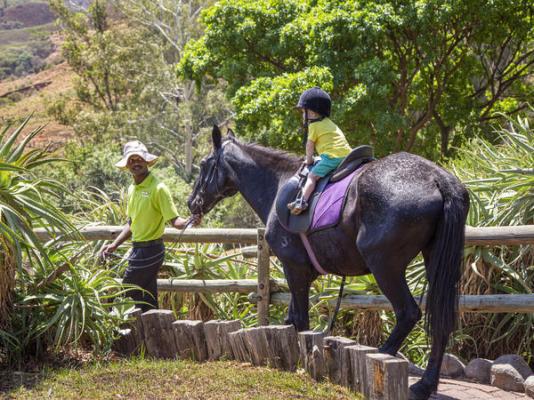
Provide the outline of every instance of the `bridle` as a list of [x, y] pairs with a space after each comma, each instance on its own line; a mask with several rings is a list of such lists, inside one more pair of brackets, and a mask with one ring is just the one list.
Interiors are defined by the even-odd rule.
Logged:
[[[214, 157], [214, 162], [210, 166], [205, 179], [201, 179], [201, 183], [198, 189], [195, 194], [194, 206], [201, 210], [204, 203], [203, 198], [207, 187], [215, 180], [215, 185], [216, 193], [219, 193], [220, 191], [217, 175], [219, 168], [220, 161], [225, 143], [224, 142], [220, 149], [217, 150]], [[226, 192], [217, 195], [217, 199], [221, 199], [225, 197]], [[198, 213], [202, 216], [202, 210]]]

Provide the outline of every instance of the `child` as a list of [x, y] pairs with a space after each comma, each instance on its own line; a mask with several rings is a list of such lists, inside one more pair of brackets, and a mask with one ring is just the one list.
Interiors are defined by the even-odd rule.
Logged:
[[292, 202], [287, 205], [291, 213], [297, 215], [308, 208], [308, 200], [314, 190], [318, 180], [336, 169], [344, 158], [351, 152], [351, 148], [340, 128], [329, 119], [331, 108], [331, 100], [329, 95], [324, 91], [316, 86], [303, 92], [296, 107], [302, 110], [303, 116], [303, 121], [308, 130], [308, 135], [306, 145], [306, 157], [305, 164], [312, 165], [314, 161], [313, 157], [314, 151], [320, 155], [320, 161], [312, 167], [302, 191], [302, 195]]

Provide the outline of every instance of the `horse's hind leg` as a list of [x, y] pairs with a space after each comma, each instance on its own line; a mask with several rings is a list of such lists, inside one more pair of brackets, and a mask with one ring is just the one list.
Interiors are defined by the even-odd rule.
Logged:
[[396, 324], [390, 336], [384, 344], [379, 350], [381, 352], [396, 355], [404, 340], [408, 335], [421, 317], [421, 312], [409, 290], [405, 277], [405, 272], [408, 262], [395, 251], [384, 251], [383, 249], [375, 251], [366, 248], [360, 242], [358, 246], [364, 257], [368, 268], [373, 274], [382, 292], [392, 304], [396, 318]]

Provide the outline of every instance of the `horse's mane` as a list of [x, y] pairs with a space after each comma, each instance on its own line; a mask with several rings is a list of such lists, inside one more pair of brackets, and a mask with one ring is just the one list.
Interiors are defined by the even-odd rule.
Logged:
[[251, 156], [258, 164], [285, 171], [295, 171], [302, 161], [302, 158], [297, 156], [294, 154], [287, 151], [266, 147], [254, 142], [244, 142], [232, 139], [243, 151]]

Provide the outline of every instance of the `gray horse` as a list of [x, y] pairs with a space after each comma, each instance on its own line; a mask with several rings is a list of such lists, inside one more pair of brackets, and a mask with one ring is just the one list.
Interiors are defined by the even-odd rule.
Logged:
[[[329, 273], [352, 276], [372, 273], [383, 293], [392, 304], [396, 318], [396, 324], [389, 338], [380, 348], [380, 352], [395, 355], [406, 337], [423, 314], [410, 292], [405, 277], [407, 265], [421, 252], [424, 258], [428, 283], [426, 314], [426, 327], [432, 343], [428, 365], [422, 378], [410, 388], [410, 399], [427, 399], [437, 388], [442, 359], [449, 336], [456, 326], [458, 298], [458, 283], [461, 273], [465, 223], [469, 205], [468, 193], [458, 179], [433, 163], [418, 156], [406, 153], [397, 153], [365, 165], [358, 179], [354, 179], [350, 184], [340, 223], [335, 227], [318, 231], [308, 237], [320, 264]], [[318, 276], [299, 236], [285, 230], [278, 220], [274, 206], [278, 191], [300, 166], [302, 159], [288, 153], [237, 140], [231, 132], [223, 139], [218, 128], [214, 127], [212, 135], [213, 150], [201, 163], [201, 169], [188, 202], [191, 213], [206, 214], [222, 199], [240, 192], [266, 226], [266, 239], [283, 266], [291, 295], [286, 323], [292, 324], [300, 331], [309, 329], [309, 291], [311, 284]]]

